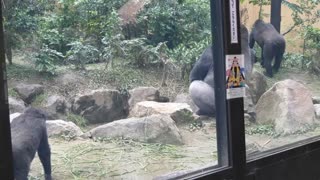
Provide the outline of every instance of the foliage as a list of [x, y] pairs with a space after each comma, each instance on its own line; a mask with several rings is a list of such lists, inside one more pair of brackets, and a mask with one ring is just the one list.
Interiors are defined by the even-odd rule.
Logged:
[[259, 125], [252, 127], [247, 130], [246, 129], [246, 133], [250, 135], [255, 134], [263, 134], [271, 136], [276, 136], [280, 135], [276, 133], [274, 127], [274, 125], [272, 124], [266, 124], [262, 125]]
[[188, 45], [182, 44], [175, 48], [170, 51], [170, 56], [174, 61], [174, 62], [182, 67], [182, 73], [181, 78], [183, 79], [185, 76], [185, 72], [189, 73], [191, 70], [192, 65], [194, 64], [201, 55], [203, 51], [207, 48], [211, 41], [209, 38], [207, 38], [199, 42], [192, 42], [194, 43]]
[[294, 23], [290, 29], [284, 33], [284, 35], [288, 33], [292, 30], [297, 27], [301, 27], [303, 28], [307, 26], [309, 26], [315, 23], [317, 23], [316, 22], [320, 16], [320, 10], [317, 9], [317, 7], [320, 3], [320, 0], [297, 0], [297, 2], [295, 3], [284, 0], [282, 0], [282, 4], [286, 5], [292, 11], [291, 16], [294, 22]]
[[37, 95], [32, 103], [32, 106], [37, 107], [42, 107], [44, 105], [45, 101], [48, 97], [48, 94], [44, 93], [44, 94]]
[[310, 70], [317, 73], [318, 74], [320, 74], [320, 62], [319, 58], [320, 52], [320, 30], [319, 28], [315, 28], [311, 26], [307, 26], [305, 29], [303, 36], [305, 41], [304, 48], [305, 49], [304, 54], [305, 59], [303, 62], [304, 67], [306, 67]]
[[194, 41], [198, 41], [202, 39], [210, 34], [210, 14], [209, 3], [204, 0], [197, 0], [199, 1], [191, 0], [180, 1], [170, 0], [164, 0], [162, 1], [152, 0], [137, 17], [138, 26], [142, 29], [140, 33], [148, 39], [154, 46], [161, 42], [166, 42], [168, 48], [172, 49], [182, 43], [186, 43]]
[[52, 75], [54, 75], [55, 74], [56, 66], [59, 62], [61, 62], [64, 57], [61, 53], [49, 48], [48, 46], [44, 45], [44, 47], [40, 49], [41, 50], [37, 53], [35, 53], [33, 59], [35, 63], [36, 67], [37, 70], [42, 73], [48, 73]]
[[72, 122], [76, 124], [77, 126], [82, 127], [86, 127], [88, 123], [88, 121], [84, 118], [82, 116], [71, 113], [67, 113], [67, 120]]
[[291, 68], [296, 68], [301, 67], [301, 62], [302, 62], [304, 58], [303, 54], [299, 53], [291, 53], [285, 52], [284, 57], [282, 63], [282, 67]]
[[69, 44], [67, 45], [71, 47], [67, 54], [67, 59], [71, 64], [75, 65], [76, 69], [80, 69], [84, 70], [85, 69], [85, 65], [86, 63], [95, 62], [99, 61], [99, 50], [94, 47], [94, 46], [82, 43], [81, 41], [77, 41]]
[[106, 31], [104, 36], [101, 41], [104, 47], [102, 51], [102, 56], [103, 60], [107, 62], [107, 66], [108, 65], [110, 61], [112, 66], [113, 66], [113, 59], [115, 59], [115, 57], [120, 57], [124, 55], [125, 51], [123, 47], [123, 43], [124, 37], [122, 33], [121, 34], [122, 28], [120, 24], [120, 19], [117, 12], [113, 9], [106, 23], [108, 26], [108, 28], [106, 28]]
[[311, 49], [315, 49], [319, 51], [320, 49], [320, 30], [319, 28], [311, 27], [313, 26], [308, 26], [305, 28], [305, 32], [304, 37], [308, 42], [308, 47], [313, 48]]
[[161, 42], [156, 46], [148, 45], [147, 43], [147, 39], [145, 38], [137, 38], [135, 39], [127, 40], [123, 41], [123, 45], [124, 44], [127, 57], [125, 58], [130, 59], [130, 63], [139, 67], [145, 67], [148, 65], [157, 64], [161, 63], [160, 54], [161, 52], [166, 51], [167, 48], [162, 49], [163, 47], [163, 43]]
[[265, 16], [267, 15], [263, 13], [263, 11], [262, 7], [266, 5], [271, 5], [271, 1], [269, 0], [249, 0], [249, 3], [254, 5], [258, 5], [259, 7], [259, 19], [263, 19], [264, 15]]

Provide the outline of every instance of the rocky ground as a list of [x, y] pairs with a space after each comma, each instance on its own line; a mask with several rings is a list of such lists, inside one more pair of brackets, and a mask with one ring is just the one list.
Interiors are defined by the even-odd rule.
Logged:
[[[47, 124], [52, 152], [53, 178], [58, 179], [151, 179], [157, 176], [177, 171], [194, 169], [216, 164], [217, 158], [216, 130], [215, 119], [194, 116], [195, 107], [186, 93], [187, 86], [177, 78], [170, 78], [169, 87], [159, 87], [160, 79], [156, 79], [159, 75], [147, 75], [142, 72], [132, 75], [130, 70], [112, 70], [112, 74], [105, 73], [95, 65], [89, 66], [87, 73], [61, 69], [57, 77], [49, 77], [37, 74], [31, 67], [22, 61], [8, 68], [11, 119], [17, 116], [29, 105], [43, 108], [49, 113], [50, 119]], [[294, 70], [289, 71], [284, 69], [282, 73], [278, 73], [272, 80], [262, 76], [257, 72], [251, 88], [250, 98], [246, 98], [245, 105], [247, 152], [251, 153], [277, 147], [320, 134], [319, 122], [320, 110], [320, 85], [315, 76]], [[30, 179], [42, 179], [42, 169], [37, 157], [32, 164]], [[115, 87], [114, 82], [121, 83], [131, 83], [132, 88], [127, 92]], [[274, 116], [268, 123], [262, 123], [268, 115], [263, 115], [265, 108]], [[276, 107], [282, 111], [271, 111], [270, 107]], [[306, 106], [309, 113], [304, 117], [303, 113]], [[294, 123], [290, 122], [280, 123], [287, 119], [293, 119]], [[256, 106], [258, 99], [266, 99], [261, 102]], [[273, 84], [278, 81], [283, 81], [274, 87]], [[262, 112], [256, 116], [254, 112]], [[171, 102], [161, 102], [167, 99]], [[111, 79], [116, 75], [118, 79]], [[120, 76], [125, 73], [125, 77]], [[283, 124], [295, 125], [288, 126]]]

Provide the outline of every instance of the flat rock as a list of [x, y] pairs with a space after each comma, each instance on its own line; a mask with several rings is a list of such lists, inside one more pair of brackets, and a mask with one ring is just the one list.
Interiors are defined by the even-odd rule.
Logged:
[[136, 104], [134, 107], [130, 112], [129, 118], [130, 117], [144, 117], [149, 116], [155, 114], [162, 114], [169, 115], [177, 124], [181, 123], [193, 121], [194, 119], [193, 113], [189, 105], [185, 103], [162, 103], [151, 101], [144, 101]]
[[100, 126], [89, 131], [86, 135], [87, 137], [96, 138], [125, 138], [132, 139], [137, 141], [151, 143], [174, 144], [183, 144], [181, 136], [179, 130], [176, 126], [174, 121], [169, 116], [165, 115], [153, 115], [148, 117], [138, 118], [132, 118], [119, 120]]

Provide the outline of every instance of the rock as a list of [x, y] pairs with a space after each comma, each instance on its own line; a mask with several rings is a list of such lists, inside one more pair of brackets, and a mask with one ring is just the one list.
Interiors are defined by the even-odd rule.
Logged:
[[320, 104], [320, 97], [312, 97], [313, 103], [314, 104]]
[[38, 95], [42, 94], [44, 91], [44, 86], [37, 84], [18, 84], [14, 89], [19, 95], [22, 100], [27, 104], [31, 104], [35, 97]]
[[89, 131], [86, 135], [95, 138], [120, 138], [118, 137], [132, 139], [137, 141], [151, 143], [174, 144], [182, 144], [182, 138], [179, 131], [174, 122], [169, 116], [165, 115], [153, 115], [148, 117], [138, 118], [131, 118], [127, 119], [119, 120], [100, 126]]
[[14, 114], [10, 114], [10, 123], [16, 118], [20, 116], [22, 113], [12, 113]]
[[149, 116], [155, 114], [163, 114], [168, 115], [177, 123], [181, 123], [193, 121], [195, 117], [194, 117], [191, 109], [189, 105], [185, 103], [162, 103], [151, 101], [144, 101], [136, 104], [132, 110], [131, 109], [129, 117], [144, 117]]
[[133, 89], [129, 91], [130, 96], [129, 103], [130, 109], [132, 109], [136, 103], [143, 101], [158, 101], [160, 97], [160, 93], [159, 90], [153, 87], [140, 87]]
[[61, 96], [55, 95], [51, 96], [46, 100], [44, 107], [46, 111], [49, 115], [49, 119], [55, 119], [59, 117], [61, 116], [59, 115], [65, 114], [67, 110], [67, 104], [65, 98]]
[[253, 93], [248, 86], [247, 88], [246, 86], [244, 101], [244, 112], [250, 114], [255, 114], [255, 103], [253, 99]]
[[73, 123], [74, 122], [69, 122], [61, 120], [49, 120], [51, 121], [46, 121], [47, 132], [49, 137], [61, 136], [65, 136], [70, 137], [72, 138], [81, 136], [83, 133], [80, 128]]
[[178, 94], [175, 99], [174, 102], [177, 103], [187, 103], [191, 108], [193, 112], [196, 112], [198, 109], [199, 108], [195, 105], [190, 96], [188, 93], [181, 93], [183, 94]]
[[276, 132], [279, 133], [289, 134], [301, 131], [307, 130], [315, 125], [315, 116], [314, 109], [312, 101], [311, 94], [306, 87], [299, 83], [295, 81], [291, 80], [285, 80], [274, 84], [274, 86], [261, 96], [256, 106], [257, 122], [261, 124], [274, 124]]
[[23, 101], [19, 99], [17, 99], [13, 97], [9, 97], [8, 99], [9, 101], [9, 105], [10, 113], [14, 113], [18, 112], [22, 113], [26, 108], [24, 101]]
[[314, 105], [316, 118], [320, 119], [320, 104], [316, 104]]
[[266, 77], [262, 74], [256, 71], [254, 71], [251, 76], [249, 81], [247, 83], [250, 89], [249, 93], [251, 93], [253, 103], [256, 104], [261, 96], [266, 92], [267, 88], [267, 81]]
[[76, 96], [72, 101], [72, 106], [71, 108], [74, 113], [82, 116], [86, 119], [92, 124], [109, 122], [123, 118], [127, 117], [129, 110], [128, 102], [128, 98], [126, 95], [120, 94], [120, 92], [116, 90], [95, 90], [90, 93], [82, 95]]
[[255, 117], [249, 114], [245, 113], [244, 115], [245, 125], [249, 125], [247, 126], [252, 125], [250, 124], [255, 122]]

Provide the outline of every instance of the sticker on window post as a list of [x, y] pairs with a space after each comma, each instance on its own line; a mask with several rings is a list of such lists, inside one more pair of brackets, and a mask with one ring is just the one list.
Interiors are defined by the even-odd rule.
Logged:
[[238, 39], [237, 28], [238, 27], [237, 22], [237, 6], [236, 2], [238, 1], [235, 0], [229, 0], [230, 8], [230, 26], [231, 30], [230, 28], [231, 36], [231, 44], [236, 44], [238, 43]]
[[240, 54], [242, 55], [226, 55], [226, 81], [227, 95], [227, 99], [231, 99], [244, 97], [245, 95], [245, 74], [244, 59], [244, 55]]

